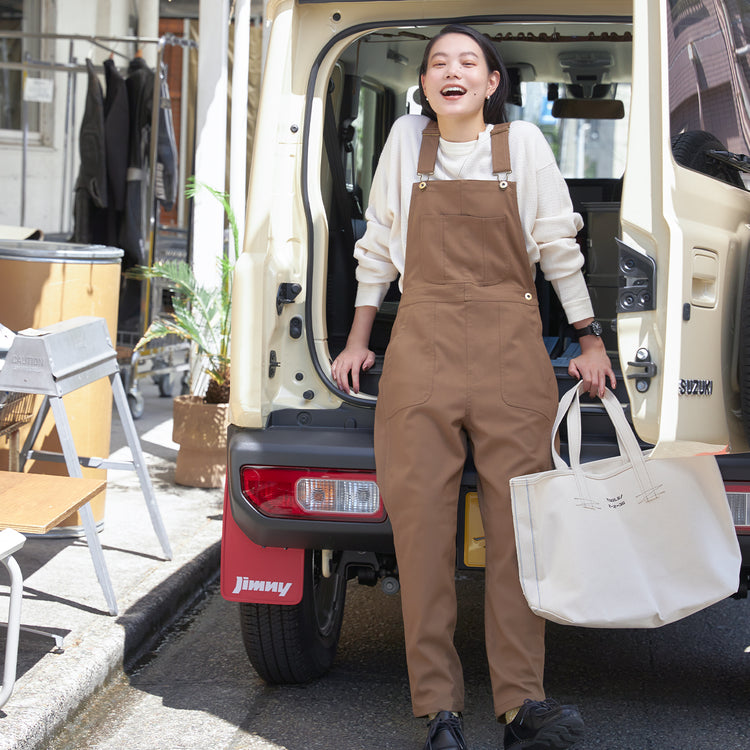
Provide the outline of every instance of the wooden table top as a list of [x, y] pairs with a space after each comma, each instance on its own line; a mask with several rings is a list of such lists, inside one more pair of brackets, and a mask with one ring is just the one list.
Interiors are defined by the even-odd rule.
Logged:
[[0, 529], [11, 528], [23, 533], [45, 534], [71, 514], [104, 490], [106, 486], [106, 480], [63, 476], [0, 471]]

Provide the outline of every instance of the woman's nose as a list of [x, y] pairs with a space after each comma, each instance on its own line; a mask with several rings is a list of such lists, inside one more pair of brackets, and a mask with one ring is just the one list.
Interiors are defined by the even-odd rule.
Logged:
[[455, 63], [448, 63], [446, 66], [445, 73], [447, 77], [457, 77], [460, 71], [460, 66]]

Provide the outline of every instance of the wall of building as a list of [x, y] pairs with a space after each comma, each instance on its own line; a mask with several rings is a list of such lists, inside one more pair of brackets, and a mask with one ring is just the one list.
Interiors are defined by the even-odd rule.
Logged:
[[[72, 229], [72, 190], [78, 170], [78, 135], [85, 102], [87, 81], [85, 72], [69, 73], [64, 71], [43, 74], [54, 81], [53, 102], [40, 104], [40, 133], [29, 132], [26, 150], [24, 225], [42, 229], [47, 235], [66, 234]], [[44, 31], [64, 35], [89, 35], [99, 37], [123, 37], [136, 35], [155, 38], [158, 34], [158, 0], [139, 0], [138, 4], [118, 0], [44, 0]], [[0, 143], [0, 225], [19, 225], [22, 219], [23, 171], [23, 147], [21, 133], [1, 131]], [[121, 41], [102, 43], [106, 49], [84, 40], [49, 40], [42, 43], [41, 60], [68, 63], [71, 54], [81, 66], [88, 56], [97, 67], [113, 52], [118, 67], [124, 72], [136, 50], [135, 45]], [[152, 50], [146, 46], [145, 57], [152, 64]]]

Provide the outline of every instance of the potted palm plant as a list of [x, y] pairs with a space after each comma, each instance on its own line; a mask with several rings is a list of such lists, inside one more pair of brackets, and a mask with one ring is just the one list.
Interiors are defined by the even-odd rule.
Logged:
[[226, 472], [226, 435], [229, 419], [231, 301], [233, 271], [239, 252], [239, 241], [237, 225], [227, 194], [200, 183], [191, 178], [186, 193], [191, 198], [200, 190], [205, 189], [221, 202], [231, 228], [233, 253], [219, 258], [220, 288], [208, 288], [199, 283], [190, 264], [184, 261], [167, 261], [135, 269], [132, 275], [138, 278], [158, 278], [167, 281], [172, 294], [172, 311], [152, 321], [135, 349], [171, 334], [190, 342], [208, 381], [204, 396], [191, 389], [191, 394], [175, 397], [173, 409], [173, 440], [180, 445], [177, 458], [175, 482], [182, 485], [201, 487], [220, 487]]

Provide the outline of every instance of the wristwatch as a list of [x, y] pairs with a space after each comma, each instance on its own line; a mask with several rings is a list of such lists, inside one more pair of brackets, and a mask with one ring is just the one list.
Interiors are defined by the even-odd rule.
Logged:
[[603, 330], [601, 323], [595, 319], [592, 323], [580, 329], [574, 329], [574, 337], [577, 342], [582, 336], [593, 335], [597, 337], [601, 337]]

